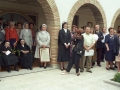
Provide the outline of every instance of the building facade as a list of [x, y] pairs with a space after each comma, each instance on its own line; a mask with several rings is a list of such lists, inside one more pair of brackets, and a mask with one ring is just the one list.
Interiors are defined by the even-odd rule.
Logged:
[[78, 26], [79, 27], [81, 27], [85, 25], [90, 25], [92, 28], [95, 24], [99, 24], [101, 27], [110, 28], [108, 27], [113, 27], [117, 30], [120, 29], [120, 4], [119, 6], [120, 0], [0, 0], [0, 17], [3, 17], [5, 21], [6, 20], [13, 20], [16, 22], [25, 22], [25, 21], [34, 23], [36, 27], [36, 29], [39, 29], [40, 25], [44, 23], [45, 23], [49, 26], [48, 27], [47, 29], [51, 36], [51, 65], [56, 65], [57, 63], [58, 44], [58, 33], [61, 28], [61, 23], [65, 21], [67, 21], [69, 26], [69, 30], [71, 30], [71, 26], [74, 24]]

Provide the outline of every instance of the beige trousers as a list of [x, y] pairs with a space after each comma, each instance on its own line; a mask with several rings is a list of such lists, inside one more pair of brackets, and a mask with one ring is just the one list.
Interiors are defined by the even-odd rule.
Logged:
[[84, 71], [84, 66], [86, 61], [87, 71], [90, 71], [91, 67], [91, 64], [92, 56], [83, 56], [80, 61], [80, 70], [83, 71]]

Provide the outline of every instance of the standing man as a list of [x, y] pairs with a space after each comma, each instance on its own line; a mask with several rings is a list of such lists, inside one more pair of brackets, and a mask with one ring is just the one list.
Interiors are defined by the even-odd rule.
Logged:
[[[85, 33], [83, 34], [82, 34], [84, 38], [84, 45], [85, 51], [86, 49], [89, 53], [89, 51], [93, 46], [95, 42], [93, 35], [90, 33], [90, 27], [87, 26], [85, 29]], [[91, 62], [92, 56], [83, 56], [83, 60], [82, 58], [81, 61], [80, 71], [83, 72], [84, 70], [85, 60], [86, 62], [87, 70], [85, 71], [92, 73], [91, 68]]]
[[100, 65], [101, 60], [102, 48], [102, 41], [100, 41], [104, 38], [102, 32], [100, 30], [100, 26], [99, 25], [95, 25], [95, 32], [98, 36], [98, 40], [96, 44], [97, 57], [97, 64], [100, 68], [101, 67], [101, 63]]
[[101, 61], [104, 62], [105, 54], [106, 50], [105, 41], [105, 36], [107, 35], [106, 28], [104, 28], [103, 27], [102, 32], [104, 39], [102, 39], [102, 50]]

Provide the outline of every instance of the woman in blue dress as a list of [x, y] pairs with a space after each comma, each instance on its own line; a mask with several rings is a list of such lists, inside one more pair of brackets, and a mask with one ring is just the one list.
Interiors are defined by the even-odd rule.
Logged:
[[[109, 70], [110, 69], [115, 70], [113, 67], [113, 61], [115, 60], [115, 56], [117, 56], [118, 52], [118, 40], [116, 35], [114, 35], [114, 29], [110, 27], [108, 30], [109, 30], [109, 34], [107, 35], [106, 35], [105, 39], [106, 51], [107, 49], [105, 58], [106, 60], [106, 69]], [[110, 68], [109, 66], [110, 63]]]

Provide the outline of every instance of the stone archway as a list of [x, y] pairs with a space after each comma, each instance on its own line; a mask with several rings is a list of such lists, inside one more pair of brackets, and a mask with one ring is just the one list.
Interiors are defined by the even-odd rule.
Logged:
[[115, 13], [114, 15], [111, 23], [111, 27], [115, 27], [115, 23], [117, 19], [120, 14], [120, 9], [118, 9]]
[[69, 27], [70, 30], [71, 28], [71, 27], [73, 20], [74, 17], [79, 8], [83, 7], [87, 7], [90, 8], [95, 18], [96, 24], [98, 24], [102, 27], [106, 27], [107, 29], [107, 23], [105, 13], [102, 7], [98, 1], [96, 0], [78, 0], [73, 6], [70, 12], [67, 20]]
[[60, 19], [57, 7], [54, 0], [37, 0], [40, 4], [42, 7], [45, 14], [48, 28], [48, 30], [51, 36], [51, 64], [56, 64], [57, 63], [57, 59], [58, 47], [58, 38], [57, 40], [58, 36], [58, 33], [60, 29]]

